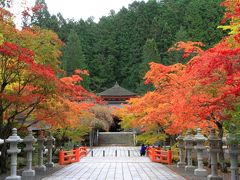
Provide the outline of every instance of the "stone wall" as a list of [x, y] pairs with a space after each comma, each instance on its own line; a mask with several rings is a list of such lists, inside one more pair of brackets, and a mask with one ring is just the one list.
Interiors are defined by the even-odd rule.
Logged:
[[135, 145], [134, 140], [135, 142], [135, 134], [132, 132], [99, 132], [98, 137], [98, 143], [100, 146], [103, 145]]

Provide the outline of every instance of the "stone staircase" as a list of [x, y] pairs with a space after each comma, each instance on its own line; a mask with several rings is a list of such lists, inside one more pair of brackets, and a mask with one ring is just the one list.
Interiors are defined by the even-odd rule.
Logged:
[[101, 132], [97, 133], [97, 145], [101, 146], [112, 145], [119, 145], [134, 146], [135, 144], [135, 133], [131, 132]]

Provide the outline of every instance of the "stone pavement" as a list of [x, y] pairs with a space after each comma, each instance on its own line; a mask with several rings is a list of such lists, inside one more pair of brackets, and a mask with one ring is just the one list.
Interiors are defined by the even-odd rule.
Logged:
[[[139, 151], [140, 147], [122, 147], [113, 146], [109, 147], [98, 147], [93, 149], [93, 158], [91, 153], [87, 154], [89, 155], [80, 160], [80, 162], [69, 165], [47, 177], [42, 179], [45, 180], [106, 180], [184, 180], [184, 178], [178, 175], [171, 170], [166, 166], [162, 164], [158, 163], [154, 163], [150, 161], [148, 157], [139, 157]], [[103, 149], [105, 152], [105, 157], [103, 157]], [[116, 149], [117, 151], [117, 158], [116, 155]], [[130, 151], [130, 157], [128, 156]]]

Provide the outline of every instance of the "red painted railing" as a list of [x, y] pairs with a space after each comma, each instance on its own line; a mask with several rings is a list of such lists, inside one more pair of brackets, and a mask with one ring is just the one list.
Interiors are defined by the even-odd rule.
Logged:
[[79, 147], [81, 148], [77, 148], [73, 150], [67, 151], [65, 151], [61, 149], [59, 152], [59, 163], [60, 165], [69, 164], [75, 162], [79, 162], [81, 158], [87, 155], [87, 151], [86, 147]]
[[172, 154], [171, 150], [163, 150], [150, 147], [148, 147], [147, 150], [147, 156], [152, 160], [150, 161], [164, 163], [171, 165], [172, 163]]

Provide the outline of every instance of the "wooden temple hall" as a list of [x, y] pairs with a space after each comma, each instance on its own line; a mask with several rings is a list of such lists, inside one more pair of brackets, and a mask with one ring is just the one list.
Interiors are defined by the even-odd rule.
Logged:
[[[121, 108], [121, 104], [127, 104], [127, 100], [128, 100], [131, 98], [137, 97], [137, 94], [126, 89], [122, 87], [116, 82], [114, 86], [100, 93], [99, 92], [99, 96], [101, 96], [106, 103], [107, 101], [107, 105], [111, 107], [117, 107]], [[114, 121], [110, 129], [110, 131], [114, 132], [121, 131], [121, 128], [119, 124], [120, 120], [119, 118], [114, 116]]]

